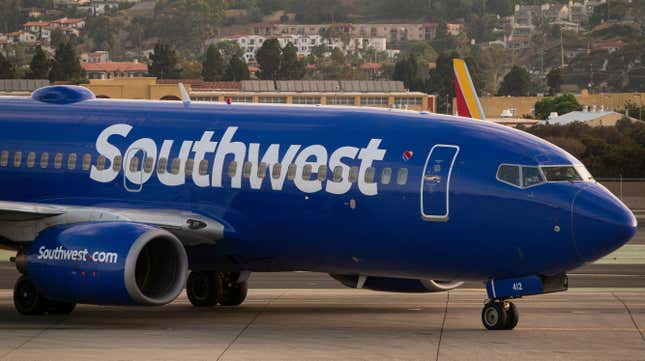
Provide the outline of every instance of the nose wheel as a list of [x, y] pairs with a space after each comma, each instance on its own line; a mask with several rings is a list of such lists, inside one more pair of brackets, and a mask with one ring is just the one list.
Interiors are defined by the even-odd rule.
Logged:
[[482, 311], [482, 321], [485, 328], [489, 330], [511, 330], [515, 328], [519, 320], [519, 313], [517, 308], [512, 302], [503, 300], [493, 300], [486, 303]]

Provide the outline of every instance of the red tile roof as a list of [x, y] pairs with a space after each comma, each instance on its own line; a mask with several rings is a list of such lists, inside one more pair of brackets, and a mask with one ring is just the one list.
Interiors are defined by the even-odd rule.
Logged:
[[53, 22], [63, 24], [71, 24], [78, 23], [84, 21], [84, 19], [80, 18], [60, 18], [62, 19], [58, 19], [51, 21]]
[[35, 26], [40, 27], [44, 27], [50, 25], [50, 22], [42, 21], [30, 21], [23, 24], [27, 27]]
[[94, 63], [82, 62], [81, 65], [84, 70], [88, 72], [148, 72], [148, 65], [144, 63], [134, 62], [112, 62]]

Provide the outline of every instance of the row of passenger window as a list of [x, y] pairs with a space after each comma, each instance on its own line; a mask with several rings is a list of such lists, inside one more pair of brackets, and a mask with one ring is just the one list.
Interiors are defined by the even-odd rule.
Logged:
[[[8, 151], [1, 151], [0, 156], [0, 167], [8, 167], [10, 160], [13, 167], [21, 167], [24, 161], [27, 168], [35, 168], [37, 159], [35, 152], [28, 152], [25, 160], [22, 152], [18, 151], [13, 153], [11, 157]], [[76, 153], [69, 153], [65, 160], [63, 153], [54, 153], [53, 158], [54, 169], [61, 169], [65, 163], [65, 169], [74, 170], [78, 167], [78, 157]], [[181, 166], [181, 159], [177, 158], [172, 159], [168, 171], [168, 159], [160, 158], [155, 169], [158, 174], [168, 173], [173, 174], [179, 174]], [[141, 167], [139, 157], [135, 156], [130, 160], [129, 169], [133, 173], [142, 169], [146, 173], [153, 172], [154, 158], [150, 157], [145, 158]], [[392, 182], [393, 173], [392, 168], [387, 167], [380, 170], [379, 182], [386, 185]], [[366, 183], [377, 183], [377, 170], [373, 167], [368, 167], [365, 172], [364, 179]], [[396, 174], [396, 184], [401, 185], [407, 184], [408, 168], [399, 168]], [[332, 171], [331, 178], [332, 182], [339, 182], [343, 180], [343, 166], [336, 166]], [[321, 165], [316, 171], [317, 175], [316, 179], [320, 181], [326, 181], [328, 177], [328, 165]], [[84, 154], [81, 159], [81, 169], [85, 171], [90, 169], [92, 162], [92, 154]], [[42, 152], [38, 161], [40, 168], [49, 168], [50, 158], [49, 152]], [[257, 167], [257, 178], [266, 178], [269, 167], [267, 163], [262, 162]], [[311, 165], [305, 165], [302, 169], [301, 175], [303, 180], [311, 180], [314, 169]], [[354, 166], [349, 169], [348, 180], [352, 183], [357, 182], [359, 175], [359, 167]], [[282, 163], [272, 164], [271, 175], [274, 179], [279, 179], [282, 173]], [[288, 164], [286, 179], [293, 180], [297, 177], [297, 168], [296, 164]], [[249, 178], [252, 172], [253, 166], [252, 162], [244, 162], [242, 166], [242, 177]], [[209, 161], [204, 159], [200, 161], [198, 169], [199, 175], [207, 175], [209, 171]], [[227, 168], [227, 175], [231, 178], [236, 175], [238, 166], [237, 161], [231, 161]], [[187, 176], [193, 175], [194, 159], [187, 159], [184, 170]], [[96, 164], [97, 170], [106, 170], [107, 159], [103, 156], [98, 156]], [[122, 166], [123, 158], [117, 155], [111, 165], [113, 171], [119, 171]]]

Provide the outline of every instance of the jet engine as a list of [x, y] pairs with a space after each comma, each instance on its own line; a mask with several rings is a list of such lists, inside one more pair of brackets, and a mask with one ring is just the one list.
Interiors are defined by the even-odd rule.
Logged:
[[162, 305], [173, 301], [184, 288], [188, 270], [188, 262], [184, 247], [174, 235], [160, 228], [142, 224], [123, 222], [101, 222], [54, 226], [41, 232], [26, 255], [19, 256], [16, 261], [18, 268], [28, 275], [37, 290], [46, 298], [55, 301], [92, 304], [102, 304], [121, 305], [129, 304], [148, 305]]
[[376, 291], [410, 293], [425, 293], [447, 291], [461, 286], [464, 282], [456, 281], [444, 281], [416, 279], [396, 278], [384, 277], [366, 276], [362, 279], [357, 275], [344, 275], [330, 274], [330, 276], [344, 285], [351, 288], [363, 288]]

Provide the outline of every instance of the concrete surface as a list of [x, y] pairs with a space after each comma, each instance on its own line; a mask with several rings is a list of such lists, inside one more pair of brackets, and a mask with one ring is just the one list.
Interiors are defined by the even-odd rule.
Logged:
[[480, 290], [458, 290], [445, 293], [418, 295], [389, 294], [358, 290], [252, 289], [246, 303], [242, 307], [199, 309], [192, 308], [183, 295], [173, 304], [160, 308], [130, 308], [81, 306], [70, 316], [23, 317], [16, 314], [11, 304], [9, 291], [0, 291], [0, 360], [384, 360], [645, 360], [645, 290], [623, 289], [592, 290], [582, 289], [556, 294], [531, 297], [515, 301], [521, 312], [519, 326], [513, 331], [484, 331], [479, 317], [485, 294]]

